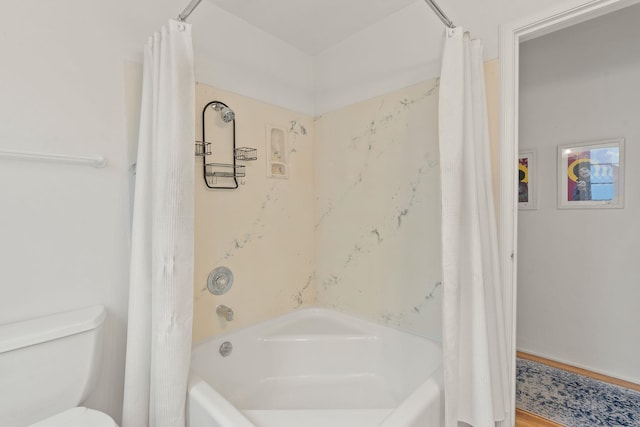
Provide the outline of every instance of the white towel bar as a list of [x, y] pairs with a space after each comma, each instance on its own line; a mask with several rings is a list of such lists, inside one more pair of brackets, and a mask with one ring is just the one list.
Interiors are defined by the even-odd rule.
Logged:
[[20, 158], [23, 159], [38, 160], [59, 162], [91, 166], [97, 168], [101, 168], [107, 165], [107, 161], [103, 156], [91, 157], [65, 155], [57, 154], [39, 153], [18, 151], [12, 150], [0, 149], [0, 157]]

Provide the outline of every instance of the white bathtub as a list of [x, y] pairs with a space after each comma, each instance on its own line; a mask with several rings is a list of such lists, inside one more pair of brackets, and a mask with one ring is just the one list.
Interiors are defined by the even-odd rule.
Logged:
[[[198, 344], [193, 349], [188, 401], [188, 427], [441, 427], [443, 418], [441, 347], [429, 340], [330, 310], [313, 308], [300, 310], [233, 333], [218, 336]], [[225, 341], [232, 342], [233, 352], [224, 358], [218, 350]]]

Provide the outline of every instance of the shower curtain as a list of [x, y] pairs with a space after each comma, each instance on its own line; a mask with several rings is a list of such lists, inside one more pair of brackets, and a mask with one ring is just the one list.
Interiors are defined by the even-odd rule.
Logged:
[[482, 44], [477, 40], [470, 40], [470, 36], [460, 28], [446, 30], [440, 86], [439, 127], [442, 194], [443, 292], [443, 356], [445, 383], [445, 427], [456, 427], [459, 420], [476, 427], [494, 426], [505, 419], [509, 403], [508, 370], [501, 284], [499, 273], [496, 219], [492, 191], [487, 112], [484, 78]]
[[170, 20], [168, 27], [151, 37], [144, 53], [142, 101], [137, 160], [131, 250], [129, 310], [123, 410], [123, 427], [184, 427], [187, 384], [190, 359], [193, 304], [194, 214], [194, 167], [195, 113], [194, 109], [195, 87], [191, 26], [185, 23]]

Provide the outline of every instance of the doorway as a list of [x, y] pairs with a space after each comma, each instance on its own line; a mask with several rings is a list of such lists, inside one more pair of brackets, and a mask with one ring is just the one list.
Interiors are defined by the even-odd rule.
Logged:
[[[594, 96], [610, 93], [596, 80], [591, 82], [591, 90], [583, 90], [572, 98], [559, 92], [560, 88], [578, 89], [578, 83], [587, 84], [589, 58], [584, 59], [579, 79], [567, 69], [564, 81], [558, 79], [555, 90], [549, 88], [543, 77], [559, 77], [559, 71], [552, 68], [581, 63], [576, 44], [568, 52], [542, 57], [550, 53], [543, 43], [583, 25], [593, 37], [603, 21], [613, 19], [616, 11], [636, 3], [627, 1], [596, 1], [583, 4], [572, 2], [547, 13], [503, 27], [501, 32], [502, 44], [501, 58], [502, 76], [501, 195], [500, 222], [503, 274], [507, 292], [512, 298], [513, 310], [507, 324], [515, 325], [518, 319], [518, 331], [513, 327], [514, 368], [516, 347], [620, 376], [626, 376], [621, 370], [614, 372], [603, 364], [609, 357], [610, 366], [624, 367], [625, 363], [615, 359], [626, 356], [613, 343], [613, 334], [606, 332], [603, 307], [615, 306], [616, 325], [625, 326], [624, 304], [639, 292], [622, 283], [628, 274], [623, 273], [624, 259], [633, 253], [633, 230], [607, 231], [607, 224], [619, 224], [624, 216], [632, 213], [636, 205], [632, 199], [633, 189], [627, 186], [625, 207], [620, 209], [558, 209], [558, 146], [564, 143], [597, 141], [612, 133], [625, 139], [628, 148], [632, 140], [637, 140], [631, 125], [625, 128], [622, 122], [612, 123], [609, 129], [595, 128], [596, 122], [593, 118], [581, 127], [577, 118], [589, 118], [589, 113], [576, 111], [582, 107], [601, 119], [606, 112], [605, 102], [593, 103]], [[518, 202], [513, 177], [517, 175], [518, 150], [534, 152], [537, 192], [536, 209], [518, 212]], [[587, 42], [587, 52], [604, 45], [605, 54], [619, 53], [601, 38], [582, 40], [574, 34], [568, 40]], [[537, 50], [543, 67], [528, 76], [526, 71], [534, 71], [526, 58]], [[592, 278], [574, 259], [586, 259], [585, 265], [601, 268]], [[534, 121], [530, 121], [534, 105], [548, 102]], [[560, 228], [543, 239], [541, 231], [550, 228], [549, 223]], [[632, 331], [626, 338], [626, 345], [640, 340]], [[600, 70], [600, 80], [610, 77], [613, 71]], [[542, 241], [541, 259], [536, 260], [533, 248], [539, 249]], [[626, 154], [627, 164], [636, 151], [635, 146]], [[569, 107], [566, 100], [579, 101], [577, 106]], [[564, 244], [562, 254], [550, 254]], [[595, 295], [587, 291], [593, 288], [591, 282], [597, 283]], [[631, 8], [617, 14], [627, 18]], [[540, 85], [534, 90], [526, 89], [525, 85]], [[602, 241], [602, 236], [614, 238], [613, 242]], [[624, 299], [620, 287], [630, 292]], [[545, 119], [543, 113], [555, 113]], [[603, 61], [613, 63], [611, 56]], [[619, 111], [615, 116], [623, 121]], [[629, 371], [632, 379], [636, 373]], [[624, 31], [626, 26], [617, 26]]]

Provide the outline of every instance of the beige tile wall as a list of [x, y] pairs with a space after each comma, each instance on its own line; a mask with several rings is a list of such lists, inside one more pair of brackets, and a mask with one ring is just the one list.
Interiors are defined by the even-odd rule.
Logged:
[[[309, 117], [229, 92], [198, 83], [196, 93], [196, 136], [201, 138], [201, 114], [203, 106], [210, 101], [219, 100], [229, 105], [236, 113], [237, 146], [257, 147], [258, 160], [247, 163], [245, 183], [235, 190], [211, 190], [206, 188], [202, 176], [202, 158], [196, 158], [196, 215], [195, 236], [196, 248], [194, 286], [194, 341], [261, 321], [316, 301], [313, 273], [313, 220], [314, 210], [313, 187], [313, 120]], [[284, 129], [288, 145], [289, 179], [267, 178], [265, 153], [266, 128], [272, 125]], [[208, 157], [208, 162], [226, 162], [232, 160], [226, 155], [231, 143], [231, 126], [222, 124], [212, 109], [207, 115], [207, 139], [213, 142], [214, 155]], [[212, 269], [223, 264], [235, 273], [234, 285], [226, 295], [214, 296], [206, 288], [207, 276]], [[227, 322], [216, 317], [215, 309], [218, 304], [225, 304], [235, 310], [235, 320]]]
[[386, 324], [436, 338], [440, 336], [441, 260], [440, 227], [440, 196], [438, 134], [438, 78], [325, 114], [316, 120], [316, 138], [318, 142], [315, 146], [317, 210], [315, 228], [316, 256], [316, 278], [320, 304], [359, 315]]
[[[200, 158], [196, 158], [196, 254], [194, 316], [194, 341], [252, 324], [303, 306], [320, 305], [356, 314], [378, 322], [435, 338], [440, 336], [441, 285], [440, 280], [440, 190], [438, 164], [437, 124], [438, 82], [434, 79], [328, 113], [316, 119], [202, 84], [197, 85], [196, 134], [201, 137], [200, 115], [203, 105], [212, 100], [221, 100], [234, 109], [237, 116], [237, 144], [258, 148], [258, 160], [247, 164], [246, 183], [236, 190], [207, 190], [203, 184]], [[288, 180], [268, 178], [265, 158], [266, 130], [271, 124], [285, 129], [289, 145], [290, 175]], [[485, 63], [495, 195], [497, 191], [499, 113], [498, 60]], [[206, 277], [218, 265], [225, 265], [235, 272], [235, 282], [229, 294], [215, 297], [206, 290]], [[230, 140], [230, 128], [215, 120], [215, 114], [207, 113], [207, 139], [215, 141], [214, 150], [223, 154], [224, 148], [215, 146]], [[220, 303], [234, 308], [236, 319], [230, 323], [217, 318], [215, 308]]]

